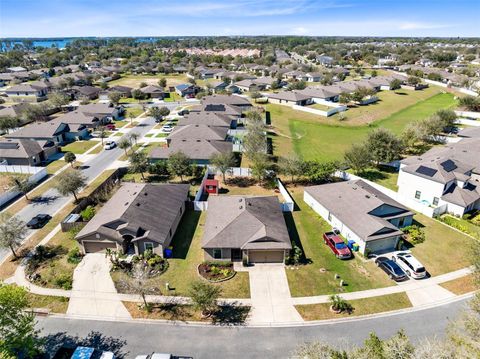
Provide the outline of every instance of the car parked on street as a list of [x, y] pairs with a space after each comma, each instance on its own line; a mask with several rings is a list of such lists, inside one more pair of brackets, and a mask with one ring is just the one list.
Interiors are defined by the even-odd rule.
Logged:
[[376, 265], [382, 269], [388, 275], [390, 279], [397, 281], [402, 281], [408, 279], [408, 277], [406, 274], [398, 264], [392, 260], [384, 256], [380, 256], [375, 259], [375, 261]]
[[25, 225], [29, 228], [32, 229], [36, 229], [41, 228], [52, 218], [50, 215], [46, 214], [39, 214], [35, 216]]
[[327, 232], [323, 234], [324, 243], [329, 246], [331, 250], [335, 255], [339, 259], [348, 259], [352, 257], [352, 253], [341, 237], [332, 231], [333, 232]]
[[425, 268], [411, 253], [405, 252], [398, 252], [393, 254], [391, 259], [399, 265], [409, 277], [416, 279], [420, 279], [425, 277], [427, 273]]
[[115, 141], [107, 141], [106, 143], [105, 141], [104, 148], [105, 150], [109, 150], [115, 148], [116, 146], [116, 145]]
[[170, 125], [164, 125], [162, 128], [162, 132], [169, 133], [173, 131], [173, 127]]
[[116, 128], [115, 124], [111, 123], [108, 124], [107, 125], [106, 123], [105, 128], [108, 130], [112, 131], [116, 129]]

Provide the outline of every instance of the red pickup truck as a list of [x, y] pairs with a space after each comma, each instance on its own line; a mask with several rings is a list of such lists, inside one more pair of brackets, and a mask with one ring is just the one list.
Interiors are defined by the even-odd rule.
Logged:
[[352, 253], [348, 247], [344, 242], [342, 238], [333, 232], [327, 232], [323, 234], [324, 243], [329, 246], [332, 251], [338, 259], [347, 259], [352, 257]]

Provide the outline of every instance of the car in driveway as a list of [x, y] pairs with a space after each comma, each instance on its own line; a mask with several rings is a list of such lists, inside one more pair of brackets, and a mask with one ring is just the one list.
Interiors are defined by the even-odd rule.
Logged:
[[328, 246], [338, 259], [348, 259], [352, 257], [352, 253], [341, 237], [332, 231], [333, 232], [327, 232], [323, 234], [324, 243]]
[[112, 131], [116, 129], [116, 128], [115, 124], [111, 123], [108, 124], [107, 125], [106, 123], [105, 128], [108, 130]]
[[35, 216], [25, 225], [29, 228], [32, 229], [36, 229], [41, 228], [52, 218], [50, 215], [46, 214], [39, 214]]
[[409, 277], [416, 279], [420, 279], [426, 277], [427, 272], [425, 268], [411, 253], [405, 252], [397, 252], [392, 255], [392, 261], [396, 262]]
[[408, 279], [408, 277], [401, 267], [395, 262], [387, 257], [383, 256], [382, 256], [375, 258], [375, 262], [378, 267], [379, 267], [388, 275], [390, 279], [397, 281], [402, 281]]
[[169, 133], [173, 131], [173, 127], [170, 125], [164, 125], [162, 128], [162, 132], [167, 133]]
[[107, 150], [108, 150], [112, 149], [116, 147], [116, 145], [115, 141], [107, 141], [104, 145], [104, 149]]

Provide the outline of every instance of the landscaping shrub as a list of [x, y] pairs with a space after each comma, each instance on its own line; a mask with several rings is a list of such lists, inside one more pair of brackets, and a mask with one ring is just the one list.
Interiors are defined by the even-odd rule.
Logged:
[[227, 262], [217, 261], [205, 261], [199, 265], [198, 270], [200, 275], [206, 279], [213, 282], [228, 279], [236, 273], [233, 269], [233, 263], [228, 261]]
[[338, 295], [331, 295], [329, 298], [331, 307], [332, 309], [333, 310], [340, 313], [345, 312], [349, 314], [353, 312], [354, 308], [351, 304], [344, 299]]
[[67, 274], [59, 274], [55, 279], [55, 284], [65, 290], [70, 290], [72, 289], [72, 285], [73, 279]]
[[286, 259], [286, 264], [289, 265], [300, 265], [303, 257], [303, 252], [299, 246], [295, 244], [293, 244], [293, 247], [289, 255]]
[[93, 206], [89, 205], [83, 211], [82, 210], [80, 214], [84, 222], [85, 221], [90, 221], [95, 215], [95, 209]]
[[425, 235], [424, 230], [417, 225], [412, 225], [403, 228], [402, 231], [409, 236], [410, 240], [411, 243], [415, 245], [421, 243], [425, 242]]
[[80, 252], [78, 247], [76, 247], [69, 251], [67, 256], [67, 260], [69, 263], [76, 264], [80, 263], [80, 262], [82, 259], [82, 255]]

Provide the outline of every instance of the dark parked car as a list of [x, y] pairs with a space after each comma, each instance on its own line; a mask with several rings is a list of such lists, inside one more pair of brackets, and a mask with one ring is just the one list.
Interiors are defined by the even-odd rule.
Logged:
[[342, 259], [348, 259], [352, 257], [352, 253], [341, 237], [334, 232], [327, 232], [323, 234], [323, 238], [326, 245], [328, 245], [337, 258]]
[[33, 229], [41, 228], [42, 227], [52, 218], [50, 215], [46, 214], [39, 214], [34, 217], [27, 223], [27, 227]]
[[399, 265], [390, 259], [386, 257], [377, 257], [375, 261], [376, 264], [387, 273], [390, 278], [396, 281], [402, 281], [408, 279], [408, 277], [406, 274]]

